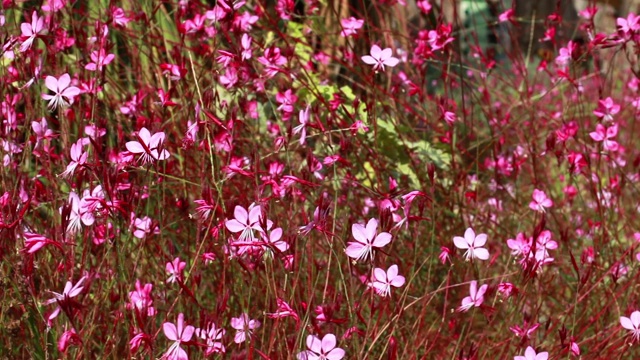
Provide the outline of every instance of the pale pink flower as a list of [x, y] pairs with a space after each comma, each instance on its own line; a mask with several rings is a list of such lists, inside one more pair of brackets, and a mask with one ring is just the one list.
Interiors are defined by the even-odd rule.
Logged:
[[28, 232], [24, 232], [24, 238], [25, 246], [23, 250], [24, 251], [30, 254], [32, 254], [36, 252], [48, 244], [52, 244], [58, 246], [60, 245], [58, 243], [42, 235], [34, 233]]
[[306, 128], [309, 122], [309, 113], [310, 107], [308, 104], [307, 106], [304, 110], [300, 110], [299, 117], [299, 119], [300, 125], [296, 126], [293, 130], [293, 134], [297, 134], [300, 133], [300, 145], [304, 146], [306, 139]]
[[72, 144], [70, 152], [71, 161], [64, 172], [59, 175], [64, 178], [68, 178], [72, 176], [78, 166], [82, 166], [86, 164], [87, 159], [88, 155], [84, 150], [83, 139], [79, 139], [76, 143]]
[[56, 12], [62, 9], [66, 6], [66, 0], [45, 0], [43, 3], [42, 7], [41, 7], [43, 11], [48, 12]]
[[252, 41], [252, 37], [245, 33], [243, 35], [241, 39], [241, 48], [242, 46], [241, 59], [242, 61], [251, 59], [252, 57], [252, 47], [251, 49]]
[[80, 89], [74, 86], [70, 86], [71, 80], [70, 75], [65, 73], [58, 78], [51, 76], [47, 76], [45, 80], [45, 86], [56, 95], [42, 94], [42, 98], [49, 101], [48, 108], [53, 110], [59, 106], [65, 107], [73, 104], [75, 96], [80, 95]]
[[159, 132], [152, 135], [147, 128], [143, 127], [137, 134], [138, 141], [130, 141], [126, 143], [126, 147], [129, 152], [133, 154], [140, 154], [140, 158], [144, 164], [157, 160], [166, 160], [170, 155], [166, 149], [161, 149], [165, 138], [164, 132]]
[[530, 209], [540, 212], [545, 212], [545, 208], [549, 208], [549, 207], [553, 206], [553, 201], [547, 197], [544, 191], [538, 189], [534, 189], [532, 196], [533, 200], [529, 205]]
[[114, 7], [113, 9], [112, 7], [112, 13], [111, 13], [114, 25], [122, 27], [126, 27], [127, 25], [131, 20], [126, 14], [124, 10], [123, 9], [118, 7]]
[[530, 346], [529, 345], [525, 351], [525, 352], [524, 356], [516, 356], [515, 355], [514, 360], [547, 360], [548, 358], [548, 352], [546, 352], [536, 353], [535, 349], [534, 349]]
[[21, 34], [22, 43], [20, 47], [20, 52], [24, 52], [29, 50], [37, 36], [41, 35], [46, 33], [46, 29], [44, 29], [44, 17], [38, 17], [37, 11], [33, 11], [32, 16], [31, 23], [22, 23], [21, 28], [22, 36]]
[[635, 311], [629, 316], [631, 317], [627, 317], [621, 316], [619, 319], [621, 326], [631, 332], [632, 338], [636, 341], [640, 340], [640, 311]]
[[356, 34], [358, 29], [362, 28], [364, 21], [365, 20], [359, 19], [352, 17], [349, 18], [341, 19], [341, 24], [342, 28], [341, 35], [343, 37], [347, 37], [351, 35]]
[[177, 326], [172, 323], [166, 322], [163, 325], [163, 331], [166, 337], [173, 342], [173, 343], [165, 353], [162, 359], [173, 360], [188, 360], [188, 356], [185, 350], [180, 347], [181, 343], [190, 341], [194, 333], [195, 329], [192, 325], [185, 325], [184, 320], [184, 316], [181, 312], [178, 316]]
[[455, 246], [460, 249], [466, 250], [465, 255], [466, 260], [477, 258], [481, 260], [485, 260], [489, 259], [489, 253], [487, 249], [483, 248], [487, 240], [487, 234], [478, 234], [477, 236], [472, 228], [468, 228], [465, 232], [464, 237], [455, 236], [453, 239]]
[[366, 55], [361, 57], [362, 61], [369, 65], [373, 65], [373, 70], [377, 72], [379, 70], [384, 71], [384, 66], [386, 65], [392, 67], [396, 66], [400, 61], [400, 60], [392, 56], [392, 48], [387, 48], [383, 50], [377, 45], [373, 45], [370, 51], [370, 55]]
[[238, 240], [242, 241], [250, 239], [253, 240], [255, 237], [253, 230], [260, 232], [264, 232], [259, 223], [262, 215], [260, 206], [258, 205], [249, 207], [249, 213], [244, 207], [237, 205], [234, 210], [234, 219], [228, 220], [225, 223], [226, 228], [233, 233], [241, 232]]
[[370, 286], [374, 288], [377, 294], [383, 297], [389, 296], [391, 291], [391, 286], [400, 287], [404, 285], [405, 281], [405, 277], [398, 274], [398, 266], [394, 264], [395, 265], [390, 266], [386, 272], [380, 268], [375, 268]]
[[386, 232], [377, 233], [378, 222], [374, 217], [367, 222], [366, 227], [359, 224], [352, 224], [352, 234], [356, 242], [349, 242], [345, 251], [348, 256], [359, 261], [369, 258], [373, 260], [373, 248], [382, 248], [391, 242], [392, 235]]
[[308, 349], [297, 354], [297, 360], [339, 360], [343, 359], [345, 355], [345, 351], [341, 348], [337, 348], [337, 341], [335, 335], [331, 334], [327, 334], [321, 339], [314, 335], [307, 335], [306, 344]]
[[186, 266], [186, 262], [182, 261], [177, 257], [171, 262], [166, 262], [166, 272], [171, 276], [165, 281], [168, 283], [172, 283], [178, 281], [182, 281], [182, 274]]
[[470, 296], [465, 297], [462, 301], [461, 306], [456, 311], [462, 312], [466, 312], [472, 307], [480, 307], [484, 300], [484, 295], [488, 288], [487, 284], [482, 285], [478, 290], [477, 285], [477, 281], [473, 280], [470, 284]]
[[240, 344], [244, 342], [249, 338], [251, 338], [253, 331], [261, 326], [260, 320], [249, 319], [249, 317], [245, 312], [239, 316], [241, 317], [231, 319], [231, 324], [232, 328], [236, 329], [236, 333], [234, 339], [234, 343]]
[[282, 235], [283, 233], [282, 228], [278, 228], [271, 230], [268, 237], [262, 233], [263, 241], [271, 247], [277, 249], [281, 252], [285, 252], [289, 249], [289, 245], [286, 241], [282, 240]]
[[204, 329], [198, 328], [195, 331], [195, 335], [206, 341], [207, 347], [205, 351], [205, 357], [215, 353], [225, 353], [226, 349], [221, 341], [226, 332], [224, 329], [217, 327], [215, 323], [211, 322]]

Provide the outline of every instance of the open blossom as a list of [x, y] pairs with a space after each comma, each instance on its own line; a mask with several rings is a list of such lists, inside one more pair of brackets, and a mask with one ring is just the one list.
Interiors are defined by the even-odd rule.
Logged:
[[84, 150], [84, 139], [79, 139], [76, 143], [72, 144], [70, 152], [71, 161], [64, 172], [59, 175], [64, 178], [68, 178], [72, 176], [78, 166], [85, 165], [88, 155]]
[[215, 353], [225, 353], [226, 349], [221, 341], [226, 332], [225, 330], [216, 326], [216, 324], [211, 322], [204, 328], [197, 328], [195, 331], [195, 335], [206, 341], [207, 347], [205, 351], [205, 357]]
[[106, 54], [105, 50], [101, 48], [101, 49], [97, 51], [93, 51], [90, 56], [91, 62], [86, 65], [84, 69], [91, 71], [102, 71], [103, 67], [107, 65], [112, 62], [115, 57], [115, 54]]
[[327, 334], [321, 339], [314, 335], [308, 335], [306, 343], [308, 349], [297, 354], [297, 360], [339, 360], [343, 359], [345, 355], [345, 351], [341, 348], [337, 348], [337, 341], [335, 335], [331, 334]]
[[460, 249], [466, 250], [465, 255], [466, 260], [477, 258], [483, 260], [489, 259], [489, 253], [487, 249], [483, 248], [487, 240], [487, 234], [480, 234], [476, 235], [472, 228], [468, 228], [465, 232], [464, 237], [455, 236], [453, 239], [455, 246]]
[[544, 352], [536, 353], [535, 349], [534, 349], [530, 346], [529, 345], [525, 351], [525, 352], [524, 356], [516, 356], [515, 355], [514, 360], [547, 360], [548, 358], [548, 352]]
[[173, 342], [173, 343], [165, 353], [162, 359], [173, 360], [188, 360], [188, 356], [185, 350], [180, 347], [181, 343], [190, 341], [194, 333], [195, 329], [192, 325], [185, 325], [184, 316], [181, 312], [178, 316], [177, 326], [172, 323], [166, 322], [163, 325], [163, 331], [166, 337]]
[[236, 329], [236, 333], [234, 338], [234, 342], [238, 344], [242, 343], [252, 336], [253, 331], [261, 326], [260, 320], [249, 319], [249, 317], [245, 312], [239, 316], [241, 317], [231, 319], [231, 324], [232, 328]]
[[373, 45], [370, 51], [370, 55], [366, 55], [361, 57], [362, 61], [369, 65], [373, 65], [373, 70], [377, 72], [379, 70], [384, 71], [384, 66], [386, 65], [392, 67], [396, 66], [400, 61], [400, 60], [392, 56], [392, 48], [387, 48], [383, 50], [377, 45]]
[[44, 27], [44, 17], [39, 17], [35, 10], [32, 15], [31, 23], [22, 23], [21, 28], [22, 36], [21, 34], [22, 43], [20, 47], [20, 52], [24, 52], [30, 49], [36, 37], [46, 33], [46, 29]]
[[601, 118], [603, 122], [609, 122], [613, 121], [613, 116], [619, 113], [621, 108], [619, 104], [614, 103], [613, 99], [611, 97], [607, 97], [607, 98], [603, 100], [599, 100], [597, 108], [592, 113], [599, 118]]
[[618, 132], [618, 125], [614, 124], [606, 129], [602, 124], [597, 124], [595, 131], [589, 134], [594, 141], [603, 143], [603, 149], [609, 151], [617, 151], [620, 145], [612, 138], [615, 138]]
[[259, 223], [261, 216], [261, 208], [259, 205], [255, 206], [250, 206], [248, 213], [244, 207], [237, 205], [234, 210], [234, 219], [228, 220], [225, 223], [226, 228], [233, 233], [241, 232], [238, 240], [242, 241], [250, 239], [252, 240], [256, 238], [252, 230], [263, 232], [263, 230]]
[[166, 262], [166, 272], [171, 276], [165, 281], [168, 283], [172, 283], [178, 281], [182, 281], [182, 274], [186, 266], [186, 262], [182, 261], [177, 257], [171, 262]]
[[306, 126], [308, 125], [309, 121], [309, 108], [310, 110], [309, 104], [304, 110], [300, 110], [299, 117], [299, 119], [300, 125], [296, 126], [293, 130], [293, 134], [300, 134], [300, 145], [304, 145], [306, 140]]
[[49, 109], [54, 109], [60, 106], [65, 107], [73, 104], [75, 96], [80, 95], [80, 89], [74, 86], [70, 86], [71, 80], [69, 74], [64, 74], [57, 78], [48, 75], [45, 79], [45, 86], [56, 95], [42, 94], [42, 99], [49, 101], [48, 105]]
[[68, 302], [71, 298], [75, 297], [81, 293], [83, 289], [82, 283], [86, 280], [86, 277], [81, 277], [75, 285], [71, 281], [67, 281], [67, 282], [63, 291], [62, 294], [56, 292], [50, 291], [54, 297], [44, 302], [44, 305], [47, 305], [55, 303], [58, 305], [54, 311], [48, 316], [47, 321], [47, 325], [50, 326], [52, 320], [58, 316], [61, 310], [60, 305]]
[[477, 285], [477, 281], [473, 280], [470, 284], [470, 296], [465, 297], [462, 301], [461, 306], [456, 311], [462, 312], [466, 312], [472, 307], [480, 307], [484, 300], [484, 295], [488, 287], [487, 284], [482, 285], [478, 290]]
[[130, 141], [125, 144], [128, 151], [133, 154], [140, 154], [140, 158], [144, 164], [157, 160], [166, 160], [170, 155], [166, 149], [161, 149], [165, 138], [164, 132], [159, 132], [152, 135], [147, 128], [144, 127], [137, 133], [138, 141]]
[[389, 296], [391, 292], [391, 286], [400, 287], [404, 285], [405, 281], [405, 277], [398, 274], [398, 266], [394, 264], [395, 265], [390, 266], [386, 271], [380, 268], [375, 268], [374, 270], [372, 282], [371, 281], [370, 286], [374, 288], [377, 294], [383, 297]]
[[373, 259], [373, 248], [382, 248], [391, 242], [392, 235], [386, 232], [377, 233], [378, 222], [374, 217], [367, 222], [366, 227], [359, 224], [352, 224], [352, 234], [356, 242], [349, 242], [345, 251], [348, 256], [359, 261], [365, 260], [369, 258]]
[[545, 208], [549, 208], [549, 207], [553, 206], [553, 201], [547, 197], [544, 191], [538, 189], [534, 189], [532, 197], [533, 201], [528, 205], [532, 210], [540, 212], [545, 212]]
[[126, 304], [126, 308], [135, 310], [142, 314], [150, 317], [155, 315], [156, 312], [153, 306], [153, 299], [151, 293], [153, 286], [152, 284], [148, 283], [142, 286], [139, 280], [136, 279], [135, 290], [129, 293], [129, 303]]
[[341, 19], [341, 24], [342, 28], [341, 35], [343, 37], [347, 37], [351, 35], [356, 34], [358, 29], [362, 28], [364, 21], [365, 20], [359, 19], [352, 17], [349, 18]]
[[624, 329], [630, 330], [631, 337], [636, 341], [640, 340], [640, 311], [634, 311], [629, 317], [620, 316], [619, 320], [621, 325]]

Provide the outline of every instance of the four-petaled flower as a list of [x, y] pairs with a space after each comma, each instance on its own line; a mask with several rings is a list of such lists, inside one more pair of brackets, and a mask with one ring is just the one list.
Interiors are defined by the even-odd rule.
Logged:
[[249, 317], [245, 312], [239, 316], [241, 317], [231, 319], [231, 324], [232, 328], [236, 329], [236, 333], [234, 338], [234, 342], [238, 344], [245, 342], [247, 338], [251, 337], [254, 330], [260, 327], [261, 325], [260, 321], [252, 319], [249, 319]]
[[331, 334], [327, 334], [321, 339], [314, 335], [308, 335], [306, 343], [308, 349], [297, 354], [297, 360], [341, 360], [345, 355], [345, 350], [336, 347], [337, 343], [335, 335]]
[[635, 311], [628, 317], [621, 316], [619, 320], [622, 327], [631, 331], [631, 334], [634, 340], [636, 341], [640, 340], [640, 311]]
[[391, 242], [392, 235], [386, 232], [376, 233], [377, 231], [378, 222], [374, 217], [367, 222], [366, 227], [359, 224], [352, 224], [352, 234], [356, 241], [357, 242], [349, 242], [345, 251], [348, 256], [359, 261], [369, 258], [373, 259], [373, 248], [382, 248]]
[[163, 325], [163, 331], [166, 337], [174, 343], [172, 344], [163, 356], [163, 359], [174, 360], [188, 360], [188, 356], [185, 350], [180, 347], [181, 343], [190, 341], [194, 333], [195, 329], [193, 326], [189, 325], [185, 326], [184, 320], [184, 316], [181, 312], [178, 316], [177, 326], [172, 323], [166, 322]]
[[392, 67], [396, 66], [400, 61], [400, 60], [392, 56], [392, 48], [387, 48], [383, 50], [377, 45], [373, 45], [370, 51], [370, 55], [366, 55], [361, 57], [362, 61], [369, 65], [373, 65], [373, 70], [377, 72], [379, 70], [384, 71], [384, 66], [386, 65]]
[[404, 285], [405, 281], [405, 277], [398, 274], [398, 266], [394, 264], [395, 265], [390, 266], [386, 272], [380, 268], [375, 268], [374, 270], [372, 283], [369, 285], [374, 288], [377, 294], [383, 297], [389, 296], [391, 291], [391, 286], [400, 287]]
[[553, 201], [547, 197], [544, 191], [538, 189], [534, 189], [532, 196], [533, 200], [529, 205], [532, 210], [540, 212], [545, 212], [545, 208], [549, 208], [549, 207], [553, 206]]
[[44, 305], [48, 305], [54, 303], [58, 304], [57, 308], [47, 317], [47, 325], [50, 326], [52, 320], [58, 316], [61, 310], [60, 305], [68, 301], [72, 298], [77, 296], [82, 292], [83, 288], [82, 284], [87, 277], [81, 277], [78, 281], [74, 286], [71, 281], [67, 281], [64, 289], [62, 294], [56, 292], [50, 291], [54, 297], [44, 302]]
[[614, 124], [606, 129], [602, 124], [597, 124], [595, 131], [589, 134], [594, 141], [603, 143], [603, 149], [608, 151], [612, 151], [614, 152], [618, 150], [619, 144], [612, 138], [615, 138], [618, 132], [618, 125]]
[[66, 107], [74, 103], [74, 97], [80, 94], [80, 89], [74, 86], [70, 86], [71, 82], [70, 75], [65, 73], [58, 78], [51, 76], [47, 76], [45, 80], [45, 85], [49, 90], [53, 91], [56, 95], [42, 94], [42, 98], [49, 101], [48, 108], [50, 109], [54, 109], [60, 106]]
[[530, 346], [529, 345], [525, 351], [525, 352], [524, 356], [516, 356], [515, 355], [514, 360], [547, 360], [548, 358], [548, 352], [544, 352], [536, 353], [535, 349], [534, 349]]
[[477, 236], [472, 228], [468, 228], [465, 232], [464, 237], [455, 236], [453, 239], [454, 243], [457, 248], [466, 250], [465, 255], [466, 260], [477, 258], [483, 260], [487, 260], [489, 257], [489, 253], [487, 249], [483, 248], [487, 240], [487, 234], [478, 234]]
[[349, 18], [341, 19], [341, 25], [343, 29], [342, 28], [341, 35], [343, 37], [347, 37], [351, 35], [356, 34], [358, 29], [362, 28], [364, 21], [365, 20], [359, 19], [352, 17]]
[[47, 29], [44, 29], [44, 17], [39, 17], [35, 10], [32, 15], [31, 23], [21, 23], [21, 30], [22, 34], [21, 38], [23, 41], [20, 47], [20, 52], [24, 52], [30, 49], [34, 41], [37, 36], [45, 33]]
[[165, 136], [164, 132], [159, 132], [152, 135], [147, 128], [144, 127], [137, 133], [138, 141], [130, 141], [126, 143], [126, 147], [129, 152], [133, 154], [141, 154], [140, 158], [144, 164], [157, 160], [166, 160], [170, 155], [166, 149], [161, 149]]
[[487, 290], [488, 286], [487, 284], [482, 285], [478, 290], [477, 285], [477, 281], [473, 280], [470, 284], [470, 296], [465, 297], [462, 301], [461, 306], [456, 311], [462, 312], [466, 312], [472, 307], [480, 307], [484, 300], [484, 295]]

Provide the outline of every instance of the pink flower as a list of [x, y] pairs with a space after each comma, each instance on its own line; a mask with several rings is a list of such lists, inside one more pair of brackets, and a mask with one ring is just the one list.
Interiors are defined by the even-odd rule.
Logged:
[[231, 324], [232, 328], [236, 329], [236, 333], [234, 338], [234, 342], [238, 344], [242, 343], [252, 336], [253, 331], [261, 326], [261, 323], [257, 320], [252, 319], [250, 320], [247, 314], [243, 313], [240, 317], [231, 319]]
[[611, 97], [607, 97], [607, 98], [603, 100], [599, 100], [597, 108], [592, 113], [599, 118], [601, 118], [603, 122], [609, 122], [613, 121], [613, 116], [619, 113], [620, 109], [621, 109], [620, 105], [614, 103], [613, 99]]
[[153, 286], [152, 284], [148, 283], [143, 286], [141, 286], [140, 280], [136, 280], [135, 286], [135, 290], [129, 293], [129, 303], [125, 304], [127, 309], [134, 309], [144, 316], [154, 316], [156, 312], [153, 306], [153, 301], [151, 293]]
[[82, 283], [85, 281], [86, 277], [81, 277], [78, 281], [74, 286], [69, 280], [66, 284], [62, 294], [50, 291], [54, 297], [44, 302], [44, 305], [48, 305], [53, 303], [57, 303], [58, 305], [54, 311], [48, 316], [47, 321], [47, 325], [50, 326], [52, 320], [58, 316], [61, 310], [60, 304], [61, 306], [68, 302], [71, 298], [75, 297], [81, 293], [83, 289]]
[[352, 224], [352, 234], [356, 241], [357, 242], [349, 242], [345, 251], [348, 256], [359, 261], [369, 258], [373, 259], [373, 248], [382, 248], [391, 242], [392, 235], [386, 232], [376, 233], [378, 222], [375, 218], [370, 219], [365, 227], [360, 224]]
[[306, 139], [306, 126], [308, 125], [309, 121], [309, 109], [310, 109], [309, 105], [304, 109], [306, 110], [300, 110], [299, 117], [299, 119], [300, 125], [296, 126], [293, 130], [293, 134], [297, 134], [300, 133], [300, 145], [304, 146]]
[[544, 352], [538, 353], [536, 355], [536, 351], [530, 346], [529, 345], [525, 351], [525, 355], [523, 356], [516, 356], [515, 355], [514, 360], [547, 360], [548, 358], [548, 352]]
[[508, 9], [499, 15], [498, 20], [499, 18], [499, 22], [506, 22], [511, 21], [512, 18], [514, 14], [514, 10], [515, 9], [512, 8]]
[[24, 235], [25, 241], [25, 248], [22, 250], [30, 254], [32, 254], [36, 252], [45, 246], [45, 245], [52, 244], [59, 246], [58, 243], [42, 235], [34, 233], [29, 232], [25, 232]]
[[105, 66], [112, 62], [115, 57], [115, 54], [106, 54], [105, 50], [101, 48], [99, 51], [93, 51], [90, 56], [92, 62], [88, 63], [85, 67], [86, 70], [93, 71], [102, 71], [103, 66]]
[[610, 151], [617, 151], [619, 147], [618, 143], [611, 139], [615, 138], [618, 132], [618, 125], [614, 124], [606, 129], [602, 124], [597, 124], [595, 131], [589, 134], [592, 139], [597, 142], [603, 142], [603, 149]]
[[484, 295], [488, 287], [487, 283], [483, 285], [477, 290], [477, 281], [473, 280], [470, 284], [470, 296], [465, 297], [462, 301], [461, 306], [456, 311], [462, 312], [466, 312], [472, 307], [480, 307], [484, 300]]
[[369, 65], [373, 65], [373, 70], [377, 72], [379, 70], [384, 71], [384, 66], [386, 65], [392, 67], [396, 66], [400, 61], [400, 60], [392, 56], [392, 48], [387, 48], [383, 50], [377, 45], [373, 45], [370, 51], [370, 55], [366, 55], [361, 57], [362, 61]]
[[335, 335], [331, 334], [327, 334], [320, 340], [316, 335], [308, 335], [306, 343], [308, 349], [297, 354], [297, 360], [340, 360], [344, 358], [345, 354], [344, 350], [336, 347], [337, 343]]
[[42, 94], [42, 98], [49, 101], [48, 108], [50, 109], [54, 109], [60, 106], [66, 107], [74, 103], [74, 97], [80, 94], [80, 89], [74, 86], [70, 86], [71, 80], [69, 74], [64, 73], [57, 79], [52, 76], [47, 76], [45, 80], [45, 85], [49, 90], [53, 91], [56, 95]]
[[468, 228], [465, 232], [464, 237], [455, 236], [453, 239], [454, 244], [457, 248], [466, 250], [465, 255], [466, 260], [477, 258], [481, 260], [485, 260], [489, 259], [489, 253], [487, 249], [483, 248], [487, 240], [487, 234], [480, 234], [476, 235], [472, 228]]
[[405, 281], [405, 277], [398, 275], [398, 266], [394, 264], [385, 272], [382, 268], [375, 268], [374, 270], [372, 282], [370, 286], [374, 288], [377, 294], [383, 297], [389, 296], [391, 291], [391, 286], [400, 287], [404, 285]]
[[126, 147], [129, 152], [133, 154], [141, 154], [140, 158], [144, 164], [157, 160], [166, 160], [170, 155], [166, 149], [161, 149], [165, 138], [164, 132], [159, 132], [152, 135], [147, 128], [143, 127], [137, 134], [138, 141], [130, 141], [126, 143]]
[[261, 206], [249, 206], [249, 213], [243, 206], [236, 206], [234, 210], [234, 215], [235, 219], [227, 220], [225, 223], [226, 228], [233, 233], [241, 233], [238, 240], [243, 241], [249, 239], [256, 239], [253, 230], [263, 232], [263, 230], [259, 223], [261, 216]]
[[515, 335], [524, 338], [529, 338], [530, 336], [540, 325], [539, 323], [531, 324], [530, 324], [525, 321], [522, 328], [521, 327], [517, 325], [508, 328], [515, 334]]
[[545, 208], [549, 208], [549, 207], [553, 206], [553, 201], [547, 197], [544, 191], [536, 189], [534, 189], [532, 197], [533, 201], [529, 205], [530, 209], [540, 212], [545, 212]]
[[347, 37], [351, 35], [356, 34], [358, 29], [362, 28], [364, 21], [365, 20], [359, 19], [352, 17], [349, 18], [341, 19], [341, 23], [343, 30], [342, 28], [341, 35], [343, 37]]
[[199, 328], [195, 330], [195, 335], [206, 341], [207, 347], [205, 351], [205, 357], [215, 353], [225, 353], [226, 349], [221, 341], [226, 332], [224, 329], [217, 327], [215, 323], [210, 322], [207, 327], [203, 329]]
[[181, 343], [190, 341], [194, 333], [195, 329], [193, 326], [189, 325], [185, 326], [184, 320], [184, 316], [181, 312], [178, 316], [177, 326], [172, 323], [166, 322], [163, 325], [163, 331], [166, 337], [174, 343], [172, 344], [163, 356], [163, 359], [174, 360], [188, 360], [188, 356], [185, 350], [180, 347]]
[[21, 29], [22, 33], [21, 38], [23, 41], [20, 47], [20, 52], [24, 52], [29, 50], [37, 36], [46, 33], [46, 31], [44, 28], [44, 17], [38, 17], [37, 11], [33, 11], [32, 16], [31, 23], [21, 23]]
[[289, 245], [286, 241], [282, 240], [282, 234], [283, 232], [281, 228], [277, 228], [270, 231], [268, 238], [266, 235], [261, 233], [264, 241], [267, 244], [272, 248], [278, 249], [280, 252], [284, 252], [289, 249]]
[[126, 14], [124, 10], [123, 9], [118, 7], [114, 7], [113, 9], [112, 7], [112, 13], [111, 13], [114, 25], [121, 27], [126, 27], [127, 25], [131, 20]]
[[633, 338], [636, 341], [640, 340], [640, 311], [634, 311], [630, 316], [630, 318], [622, 316], [619, 318], [621, 326], [626, 329], [630, 330]]
[[182, 274], [186, 266], [186, 262], [182, 261], [177, 257], [171, 262], [166, 262], [166, 272], [171, 276], [165, 281], [168, 283], [172, 283], [178, 281], [182, 281]]
[[71, 161], [64, 172], [59, 175], [64, 178], [68, 178], [72, 176], [75, 171], [75, 169], [79, 166], [85, 165], [88, 155], [84, 150], [83, 139], [79, 139], [76, 143], [72, 144], [70, 152]]
[[245, 33], [242, 37], [241, 40], [241, 48], [242, 46], [241, 59], [242, 61], [251, 59], [252, 57], [252, 47], [251, 49], [252, 41], [252, 37]]
[[64, 332], [60, 337], [58, 341], [58, 350], [63, 353], [65, 353], [69, 346], [74, 345], [80, 344], [82, 342], [80, 338], [77, 334], [73, 328]]

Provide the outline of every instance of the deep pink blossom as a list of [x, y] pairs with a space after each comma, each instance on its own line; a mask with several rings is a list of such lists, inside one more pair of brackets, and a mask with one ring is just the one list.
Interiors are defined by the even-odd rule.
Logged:
[[553, 206], [553, 201], [547, 197], [544, 191], [538, 189], [534, 189], [532, 197], [533, 201], [528, 205], [532, 210], [540, 212], [545, 212], [545, 208], [549, 208], [549, 207]]
[[606, 128], [601, 124], [597, 124], [595, 131], [589, 134], [594, 141], [603, 143], [603, 149], [609, 151], [618, 151], [619, 145], [614, 139], [618, 132], [618, 125], [614, 124], [607, 128]]

